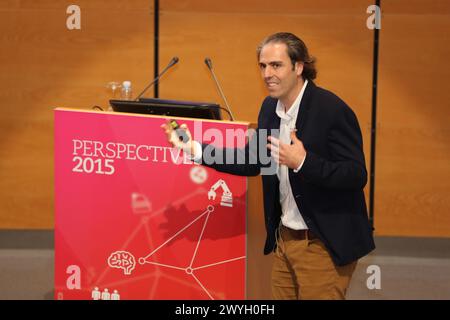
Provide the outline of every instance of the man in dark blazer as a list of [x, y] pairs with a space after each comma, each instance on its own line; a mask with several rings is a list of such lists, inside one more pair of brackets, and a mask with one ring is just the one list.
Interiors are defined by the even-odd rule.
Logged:
[[[179, 140], [173, 138], [173, 132], [169, 125], [162, 125], [171, 143], [190, 152], [195, 160], [218, 171], [247, 176], [262, 175], [263, 185], [265, 220], [267, 235], [263, 254], [275, 253], [272, 271], [272, 294], [275, 299], [344, 299], [358, 259], [366, 255], [375, 248], [363, 191], [367, 178], [361, 132], [356, 116], [346, 103], [329, 91], [316, 86], [313, 81], [316, 76], [315, 64], [302, 40], [290, 33], [276, 33], [266, 38], [258, 48], [257, 53], [262, 76], [270, 95], [264, 100], [258, 118], [258, 128], [255, 135], [257, 150], [251, 150], [250, 143], [244, 150], [234, 149], [235, 158], [245, 157], [245, 164], [227, 163], [217, 163], [206, 158], [206, 155], [215, 160], [217, 153], [223, 153], [222, 159], [226, 159], [225, 150], [191, 141], [181, 147]], [[275, 170], [269, 170], [273, 163], [264, 164], [259, 157], [263, 146], [277, 163]], [[252, 155], [258, 159], [251, 162]]]

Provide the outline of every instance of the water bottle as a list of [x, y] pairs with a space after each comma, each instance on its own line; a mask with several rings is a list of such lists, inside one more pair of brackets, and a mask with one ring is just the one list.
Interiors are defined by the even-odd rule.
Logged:
[[121, 91], [121, 99], [124, 100], [132, 100], [132, 96], [131, 83], [130, 81], [123, 81]]

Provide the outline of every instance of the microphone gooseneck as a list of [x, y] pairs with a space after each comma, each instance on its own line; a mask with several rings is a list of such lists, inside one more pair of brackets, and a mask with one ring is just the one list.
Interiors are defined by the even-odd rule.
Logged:
[[230, 115], [231, 119], [231, 121], [234, 121], [234, 117], [231, 111], [230, 107], [226, 98], [221, 87], [213, 70], [212, 63], [211, 59], [208, 57], [206, 57], [204, 61], [211, 73], [213, 77], [215, 83], [223, 100], [224, 100], [226, 107]]
[[159, 80], [166, 71], [179, 62], [179, 58], [176, 56], [174, 57], [173, 57], [169, 63], [164, 69], [149, 85], [139, 94], [135, 100], [138, 101], [143, 94], [154, 84]]

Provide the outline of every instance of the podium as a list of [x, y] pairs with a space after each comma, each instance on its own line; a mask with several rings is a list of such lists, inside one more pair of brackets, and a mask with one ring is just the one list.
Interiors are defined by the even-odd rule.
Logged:
[[[246, 231], [247, 178], [225, 174], [192, 162], [183, 152], [170, 146], [161, 127], [167, 118], [154, 116], [57, 108], [54, 112], [55, 120], [55, 299], [127, 300], [132, 299], [246, 299], [247, 236]], [[242, 147], [246, 140], [235, 136], [246, 132], [249, 123], [176, 118], [178, 122], [187, 124], [195, 140], [213, 144], [219, 147]]]

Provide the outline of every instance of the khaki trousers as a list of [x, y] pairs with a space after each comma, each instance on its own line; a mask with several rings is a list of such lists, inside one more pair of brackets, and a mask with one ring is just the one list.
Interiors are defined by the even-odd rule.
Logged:
[[272, 277], [272, 295], [274, 299], [290, 300], [311, 299], [317, 300], [326, 299], [341, 300], [345, 299], [346, 292], [357, 263], [356, 261], [344, 266], [335, 266], [328, 252], [320, 239], [308, 239], [298, 240], [288, 227], [280, 226], [278, 234], [278, 245], [276, 251], [273, 256]]

